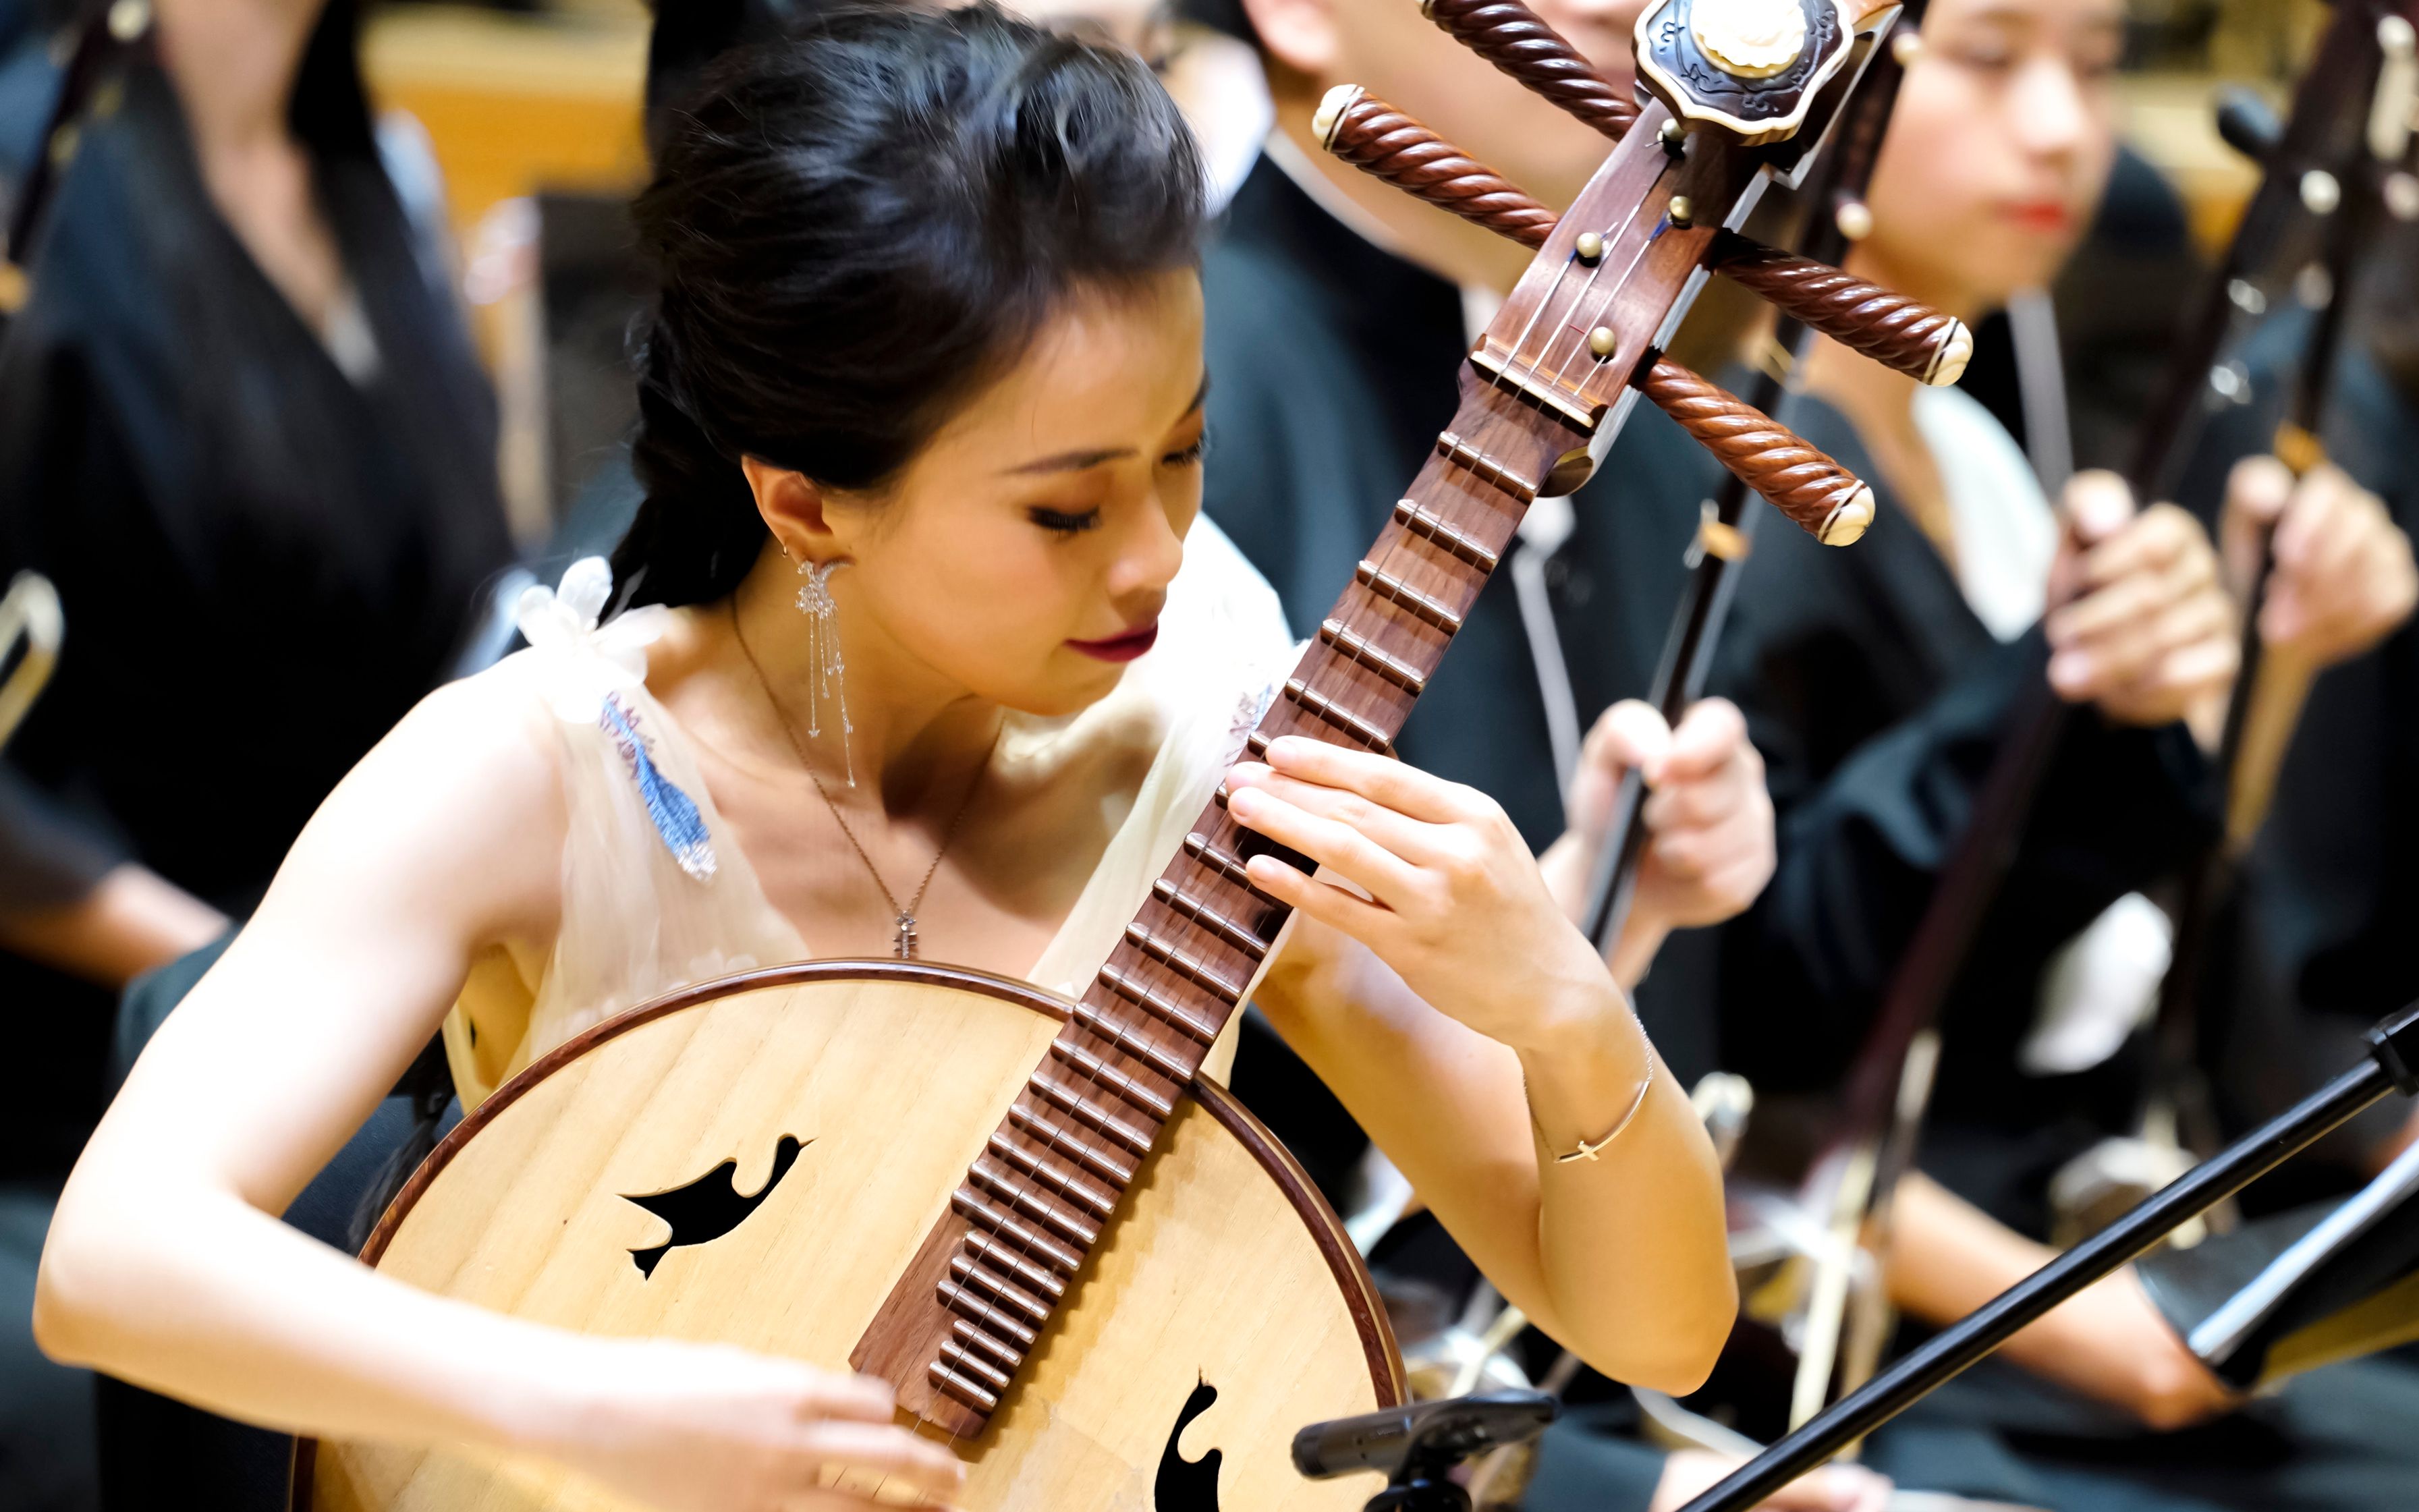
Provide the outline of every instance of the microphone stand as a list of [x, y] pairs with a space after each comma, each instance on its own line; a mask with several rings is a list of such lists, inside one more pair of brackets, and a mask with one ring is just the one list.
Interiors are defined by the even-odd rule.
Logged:
[[1872, 1431], [1987, 1355], [2021, 1329], [2137, 1257], [2165, 1237], [2393, 1092], [2419, 1096], [2419, 1003], [2392, 1014], [2368, 1031], [2369, 1058], [2184, 1175], [2107, 1227], [1926, 1342], [1683, 1507], [1680, 1512], [1743, 1512]]

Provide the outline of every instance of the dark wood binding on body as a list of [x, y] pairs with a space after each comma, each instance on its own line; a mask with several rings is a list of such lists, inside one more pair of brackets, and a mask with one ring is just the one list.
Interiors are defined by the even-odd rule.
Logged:
[[1778, 307], [1795, 320], [1872, 359], [1932, 386], [1952, 383], [1962, 375], [1972, 348], [1971, 336], [1962, 321], [1815, 259], [1780, 251], [1727, 231], [1716, 239], [1708, 265]]
[[1827, 545], [1850, 545], [1872, 524], [1875, 502], [1869, 487], [1826, 455], [1782, 427], [1759, 409], [1682, 365], [1658, 357], [1639, 382], [1642, 392], [1752, 489]]
[[[437, 1145], [391, 1202], [359, 1254], [362, 1263], [376, 1267], [412, 1210], [468, 1142], [532, 1088], [598, 1046], [635, 1028], [728, 996], [769, 988], [868, 980], [915, 982], [981, 994], [1064, 1022], [1071, 1018], [1071, 1004], [1022, 980], [922, 961], [841, 959], [802, 963], [738, 974], [686, 987], [592, 1026], [507, 1080]], [[1300, 1215], [1339, 1286], [1361, 1338], [1379, 1408], [1400, 1406], [1410, 1398], [1398, 1348], [1383, 1305], [1361, 1255], [1307, 1174], [1259, 1120], [1217, 1084], [1204, 1080], [1188, 1083], [1184, 1092], [1250, 1151]], [[310, 1512], [317, 1441], [304, 1438], [296, 1443], [291, 1496], [294, 1512]]]
[[1619, 89], [1520, 0], [1423, 0], [1423, 13], [1457, 40], [1506, 74], [1611, 140], [1619, 141], [1638, 118], [1639, 107], [1627, 92]]
[[1554, 211], [1441, 138], [1413, 118], [1375, 97], [1354, 88], [1349, 96], [1330, 95], [1315, 126], [1329, 152], [1428, 203], [1533, 248], [1542, 246], [1558, 218]]

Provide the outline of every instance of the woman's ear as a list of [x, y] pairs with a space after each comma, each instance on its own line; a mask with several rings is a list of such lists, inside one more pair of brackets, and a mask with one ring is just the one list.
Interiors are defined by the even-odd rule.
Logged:
[[800, 473], [751, 456], [743, 456], [740, 463], [763, 521], [784, 552], [799, 562], [819, 561], [838, 554], [822, 488]]
[[1321, 85], [1328, 83], [1338, 51], [1337, 19], [1332, 0], [1241, 0], [1252, 27], [1269, 54], [1284, 67]]

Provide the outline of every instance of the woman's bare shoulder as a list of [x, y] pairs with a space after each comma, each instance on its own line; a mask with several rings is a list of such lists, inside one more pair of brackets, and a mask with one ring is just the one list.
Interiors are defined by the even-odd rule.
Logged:
[[322, 804], [290, 854], [269, 903], [292, 884], [435, 903], [476, 935], [551, 928], [560, 899], [559, 870], [566, 816], [557, 716], [516, 657], [485, 671], [442, 687], [426, 695], [368, 752]]

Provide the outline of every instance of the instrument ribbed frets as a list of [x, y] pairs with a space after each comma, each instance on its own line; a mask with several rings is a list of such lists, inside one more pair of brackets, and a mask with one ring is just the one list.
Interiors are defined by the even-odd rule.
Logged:
[[[1221, 797], [1200, 818], [951, 1202], [967, 1227], [934, 1281], [934, 1294], [953, 1319], [920, 1383], [944, 1397], [921, 1404], [911, 1387], [901, 1401], [952, 1433], [973, 1433], [996, 1408], [1190, 1081], [1243, 997], [1285, 922], [1286, 911], [1249, 883], [1243, 859], [1271, 847], [1227, 819]], [[1549, 458], [1568, 440], [1498, 393], [1471, 388], [1461, 411], [1247, 741], [1254, 752], [1280, 735], [1299, 734], [1349, 748], [1391, 752], [1393, 739], [1510, 539]]]

